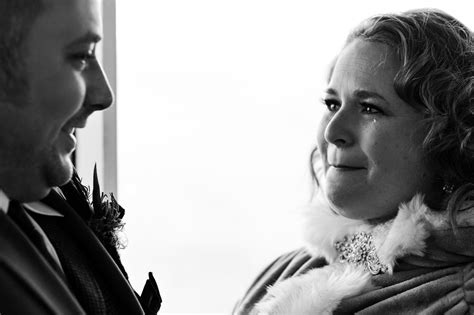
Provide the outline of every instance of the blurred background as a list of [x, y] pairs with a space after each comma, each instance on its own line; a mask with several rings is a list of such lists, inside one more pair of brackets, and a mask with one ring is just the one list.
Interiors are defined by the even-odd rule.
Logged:
[[104, 191], [114, 193], [126, 211], [123, 239], [127, 246], [121, 253], [133, 286], [140, 293], [149, 270], [154, 272], [164, 300], [160, 314], [227, 314], [260, 270], [280, 254], [302, 246], [300, 227], [301, 210], [310, 200], [312, 188], [309, 170], [309, 155], [315, 143], [315, 134], [323, 107], [319, 100], [325, 81], [327, 66], [341, 48], [349, 31], [361, 21], [373, 14], [400, 11], [423, 7], [435, 7], [450, 13], [473, 29], [473, 4], [469, 1], [430, 1], [412, 0], [386, 1], [222, 0], [104, 0], [104, 32], [103, 61], [116, 95], [116, 105], [103, 115], [97, 115], [80, 134], [77, 155], [78, 168], [86, 183], [91, 183], [93, 163], [97, 163]]

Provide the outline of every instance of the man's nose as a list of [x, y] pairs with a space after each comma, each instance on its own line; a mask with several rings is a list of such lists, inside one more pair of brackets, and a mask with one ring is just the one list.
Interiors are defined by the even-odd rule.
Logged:
[[331, 118], [326, 126], [324, 133], [324, 137], [326, 141], [340, 147], [346, 146], [350, 146], [355, 140], [354, 125], [356, 122], [351, 119], [352, 113], [348, 110], [343, 107], [341, 107]]
[[114, 96], [109, 84], [106, 76], [101, 66], [97, 60], [96, 60], [90, 64], [86, 74], [86, 89], [85, 105], [95, 111], [103, 110], [107, 108], [112, 104], [114, 100]]

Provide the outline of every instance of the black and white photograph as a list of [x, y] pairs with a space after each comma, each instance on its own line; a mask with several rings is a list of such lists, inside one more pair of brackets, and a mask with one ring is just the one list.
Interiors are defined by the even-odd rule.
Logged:
[[0, 0], [0, 315], [30, 314], [245, 315], [379, 314], [474, 314], [474, 40], [474, 5], [472, 1], [410, 0], [390, 1], [238, 0]]

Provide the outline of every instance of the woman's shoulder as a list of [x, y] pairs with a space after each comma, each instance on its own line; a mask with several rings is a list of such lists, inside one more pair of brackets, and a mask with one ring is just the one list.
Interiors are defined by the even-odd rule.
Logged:
[[234, 309], [234, 314], [248, 314], [253, 306], [261, 300], [266, 293], [268, 288], [276, 283], [288, 278], [304, 274], [310, 270], [316, 268], [324, 267], [327, 263], [323, 257], [312, 257], [304, 247], [284, 254], [278, 257], [272, 262], [258, 275], [249, 288], [242, 299], [239, 301]]

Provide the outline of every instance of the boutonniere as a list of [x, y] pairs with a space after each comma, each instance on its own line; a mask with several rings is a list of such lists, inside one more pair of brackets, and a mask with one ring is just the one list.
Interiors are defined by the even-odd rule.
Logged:
[[113, 194], [108, 195], [101, 192], [97, 174], [96, 164], [94, 167], [92, 195], [90, 187], [83, 185], [76, 171], [74, 171], [71, 181], [60, 188], [67, 201], [82, 218], [99, 240], [114, 260], [126, 278], [128, 277], [121, 263], [118, 249], [123, 249], [125, 246], [119, 236], [119, 232], [123, 229], [124, 225], [122, 221], [125, 211], [118, 203]]
[[124, 225], [122, 221], [125, 211], [118, 203], [112, 192], [110, 196], [100, 191], [100, 187], [97, 174], [97, 169], [95, 164], [94, 168], [92, 196], [92, 203], [93, 213], [90, 219], [89, 224], [91, 228], [104, 245], [112, 247], [116, 249], [122, 249], [125, 247], [118, 234], [123, 229]]

